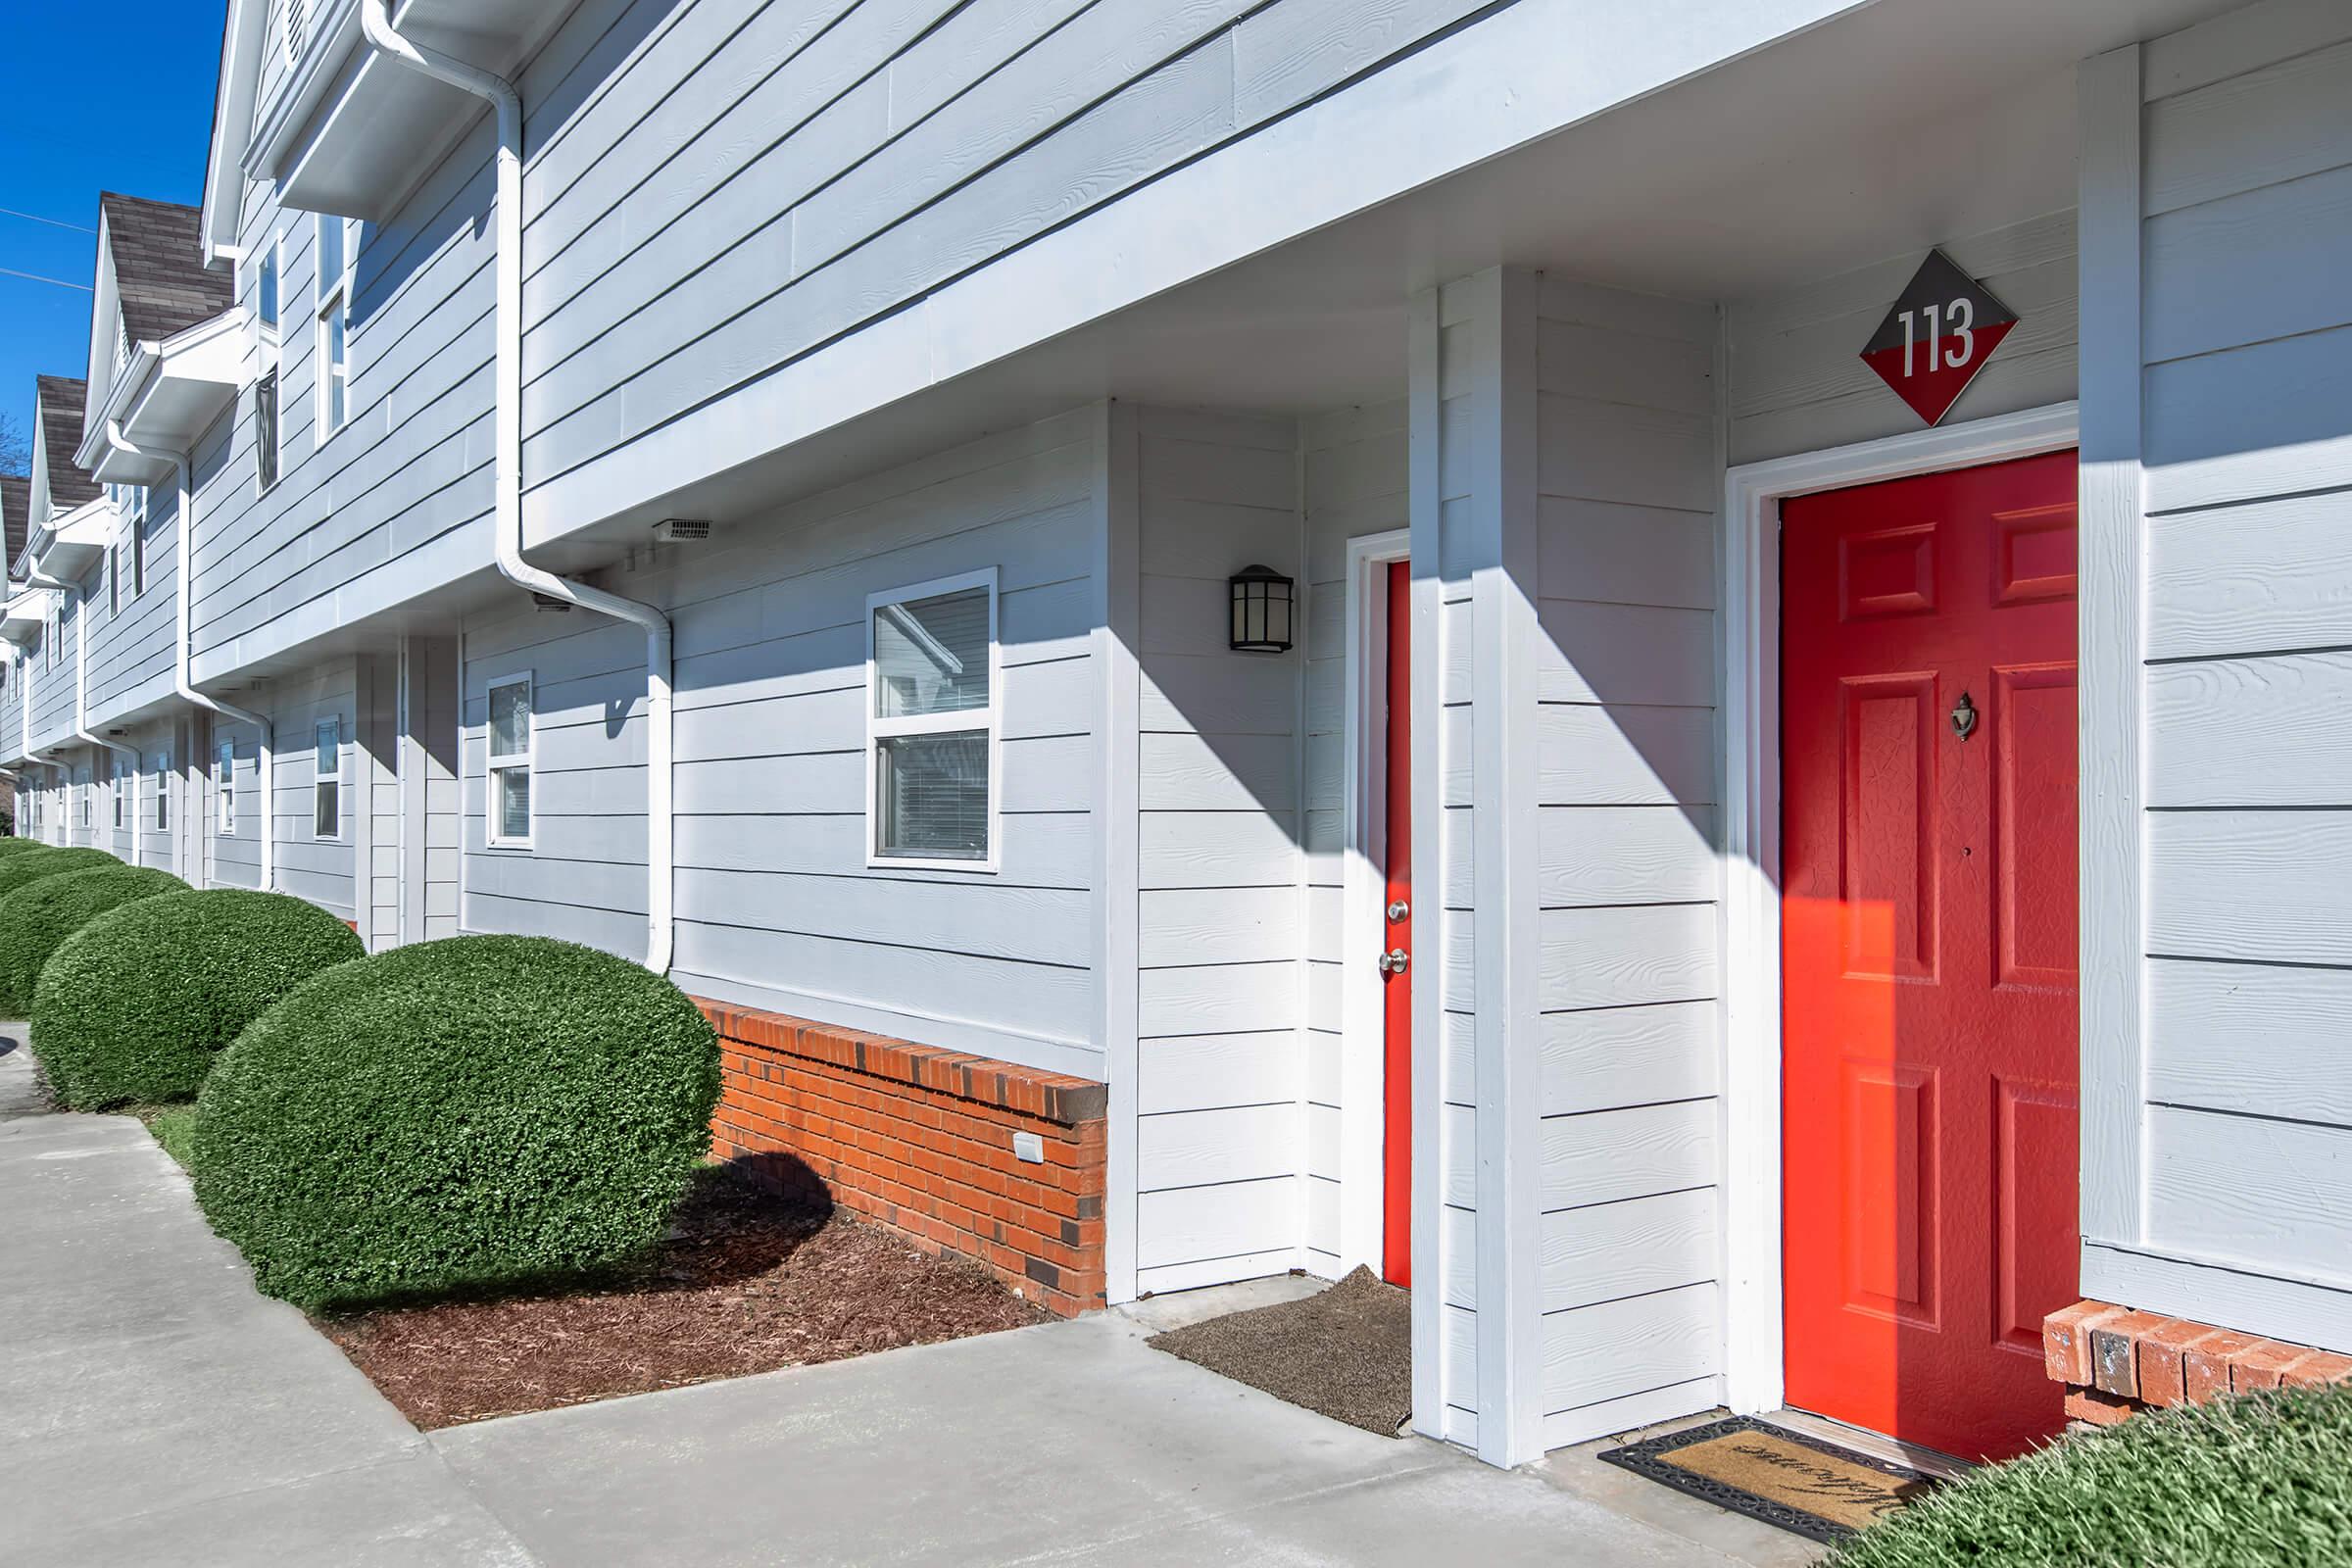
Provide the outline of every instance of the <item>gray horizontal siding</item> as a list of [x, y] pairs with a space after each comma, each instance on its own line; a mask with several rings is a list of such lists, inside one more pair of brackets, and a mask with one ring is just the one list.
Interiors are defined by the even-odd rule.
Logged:
[[[1091, 577], [1101, 523], [1093, 416], [1083, 413], [988, 439], [724, 528], [709, 545], [668, 549], [611, 585], [667, 608], [675, 629], [678, 974], [691, 988], [995, 1054], [1071, 1067], [1095, 1060], [1095, 839], [1089, 805], [1098, 683], [1090, 648], [1099, 591]], [[633, 956], [643, 951], [646, 902], [644, 635], [589, 614], [536, 613], [522, 604], [471, 618], [466, 636], [461, 727], [466, 927], [557, 934]], [[1001, 870], [995, 874], [868, 867], [865, 853], [865, 595], [987, 566], [1000, 573]], [[526, 672], [535, 684], [533, 844], [526, 850], [486, 845], [483, 734], [489, 681]]]
[[140, 523], [145, 555], [144, 590], [134, 593], [134, 573], [127, 556], [121, 565], [119, 609], [98, 608], [94, 616], [88, 676], [90, 711], [94, 722], [102, 722], [133, 706], [168, 694], [173, 673], [175, 628], [177, 495], [175, 485], [167, 484], [151, 491], [148, 516]]
[[[2337, 1346], [2352, 1309], [2352, 1062], [2341, 1048], [2352, 970], [2352, 756], [2342, 744], [2352, 688], [2352, 318], [2340, 280], [2352, 212], [2352, 15], [2289, 17], [2257, 8], [2148, 50], [2153, 89], [2141, 113], [2141, 363], [2145, 548], [2141, 880], [2146, 945], [2138, 1236], [2118, 1239], [2232, 1271], [2163, 1264], [2131, 1303], [2200, 1318]], [[2267, 1292], [2292, 1295], [2286, 1315], [2260, 1308]], [[2165, 60], [2203, 67], [2173, 84]]]
[[1466, 14], [1462, 0], [1357, 6], [1335, 0], [1142, 0], [1124, 5], [1010, 0], [957, 8], [938, 0], [864, 0], [808, 7], [703, 5], [633, 38], [586, 102], [563, 92], [534, 116], [525, 419], [533, 483], [566, 470], [701, 403], [887, 313], [1184, 161], [1250, 129]]

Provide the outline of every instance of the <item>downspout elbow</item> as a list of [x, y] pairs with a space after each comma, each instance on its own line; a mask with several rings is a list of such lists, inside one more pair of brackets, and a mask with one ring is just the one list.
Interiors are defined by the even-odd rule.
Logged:
[[389, 59], [488, 101], [496, 108], [498, 137], [495, 278], [494, 550], [497, 567], [504, 577], [528, 591], [639, 625], [647, 634], [648, 804], [648, 921], [646, 966], [656, 973], [667, 973], [674, 949], [674, 860], [672, 680], [672, 627], [667, 614], [655, 606], [621, 597], [535, 566], [525, 559], [520, 495], [522, 160], [524, 125], [520, 94], [510, 79], [416, 43], [394, 29], [388, 0], [363, 0], [360, 19], [368, 46]]

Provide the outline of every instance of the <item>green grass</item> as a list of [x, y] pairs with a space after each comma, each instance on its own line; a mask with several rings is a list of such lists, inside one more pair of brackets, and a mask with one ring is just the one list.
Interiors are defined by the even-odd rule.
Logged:
[[2352, 1563], [2352, 1386], [2269, 1393], [2138, 1416], [2114, 1428], [2071, 1438], [2015, 1461], [1977, 1472], [1856, 1538], [1832, 1556], [1831, 1568], [1946, 1568], [1971, 1564], [2016, 1568], [2315, 1568]]
[[192, 1170], [193, 1145], [197, 1112], [193, 1103], [147, 1110], [141, 1113], [141, 1118], [160, 1146], [185, 1170]]

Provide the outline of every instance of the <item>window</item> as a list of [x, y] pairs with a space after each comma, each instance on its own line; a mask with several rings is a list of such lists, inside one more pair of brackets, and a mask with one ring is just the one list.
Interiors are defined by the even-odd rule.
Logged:
[[142, 507], [142, 515], [133, 522], [128, 543], [131, 564], [131, 596], [134, 600], [145, 592], [145, 549], [146, 517]]
[[488, 689], [487, 778], [487, 842], [492, 846], [528, 847], [531, 840], [531, 766], [534, 736], [532, 678], [527, 674], [493, 680]]
[[135, 771], [126, 770], [118, 756], [113, 762], [110, 792], [111, 806], [111, 826], [120, 831], [125, 823], [124, 795], [135, 789]]
[[154, 827], [160, 831], [170, 830], [171, 825], [170, 792], [171, 759], [169, 752], [158, 754], [154, 763], [155, 808]]
[[341, 756], [338, 721], [330, 719], [318, 723], [316, 732], [315, 836], [321, 839], [336, 839], [340, 833]]
[[320, 445], [344, 424], [348, 406], [348, 334], [352, 274], [357, 253], [357, 224], [354, 220], [323, 215], [317, 218], [317, 327], [316, 379], [318, 402], [315, 442]]
[[870, 859], [953, 869], [993, 869], [997, 719], [997, 576], [994, 569], [871, 597], [868, 602], [868, 738]]
[[255, 445], [259, 489], [266, 492], [275, 484], [280, 474], [280, 416], [278, 392], [280, 366], [280, 282], [282, 264], [282, 240], [273, 239], [263, 249], [256, 288], [256, 310], [259, 332], [258, 356], [260, 365], [255, 393]]
[[217, 793], [218, 810], [217, 827], [219, 834], [233, 835], [235, 823], [234, 779], [235, 755], [233, 742], [223, 742], [219, 745]]
[[255, 439], [259, 489], [265, 492], [274, 486], [279, 476], [278, 450], [278, 371], [273, 366], [263, 372], [256, 384], [255, 401]]
[[120, 544], [107, 550], [107, 575], [110, 617], [121, 614], [121, 569], [122, 548]]
[[76, 799], [75, 821], [77, 827], [86, 830], [93, 825], [92, 796], [94, 792], [94, 782], [89, 768], [78, 769], [74, 787]]
[[279, 328], [279, 258], [277, 244], [273, 241], [264, 248], [260, 261], [256, 291], [257, 319], [266, 339], [274, 342]]

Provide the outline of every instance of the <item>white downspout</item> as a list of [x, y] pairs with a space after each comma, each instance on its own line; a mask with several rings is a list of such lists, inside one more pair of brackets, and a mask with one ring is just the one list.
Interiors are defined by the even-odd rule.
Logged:
[[[90, 730], [87, 723], [87, 677], [86, 664], [89, 612], [87, 598], [79, 586], [49, 575], [36, 564], [31, 566], [28, 580], [41, 587], [73, 593], [75, 605], [74, 708], [73, 734], [93, 750], [92, 765], [93, 787], [96, 781], [95, 754], [101, 750], [132, 758], [134, 792], [139, 755], [135, 749], [101, 737]], [[136, 810], [132, 810], [132, 865], [139, 865], [141, 842]], [[93, 808], [93, 838], [102, 831]]]
[[[260, 801], [259, 887], [266, 892], [273, 890], [274, 847], [273, 797], [273, 725], [266, 716], [203, 693], [192, 685], [193, 515], [196, 496], [189, 456], [185, 452], [163, 453], [140, 449], [122, 435], [118, 421], [109, 421], [107, 433], [111, 445], [126, 454], [151, 461], [170, 461], [175, 467], [178, 485], [174, 662], [174, 694], [184, 702], [255, 727], [258, 735], [257, 785]], [[193, 835], [201, 813], [182, 805], [176, 832]], [[199, 850], [184, 860], [201, 884], [203, 857]]]
[[495, 377], [494, 533], [497, 566], [505, 577], [528, 590], [639, 625], [647, 634], [648, 805], [648, 930], [646, 967], [659, 974], [669, 970], [673, 949], [672, 634], [669, 618], [660, 609], [548, 572], [524, 560], [520, 499], [521, 283], [523, 111], [519, 92], [508, 79], [415, 43], [394, 30], [387, 0], [362, 0], [362, 24], [369, 46], [385, 57], [490, 102], [496, 110], [498, 134], [495, 228]]

